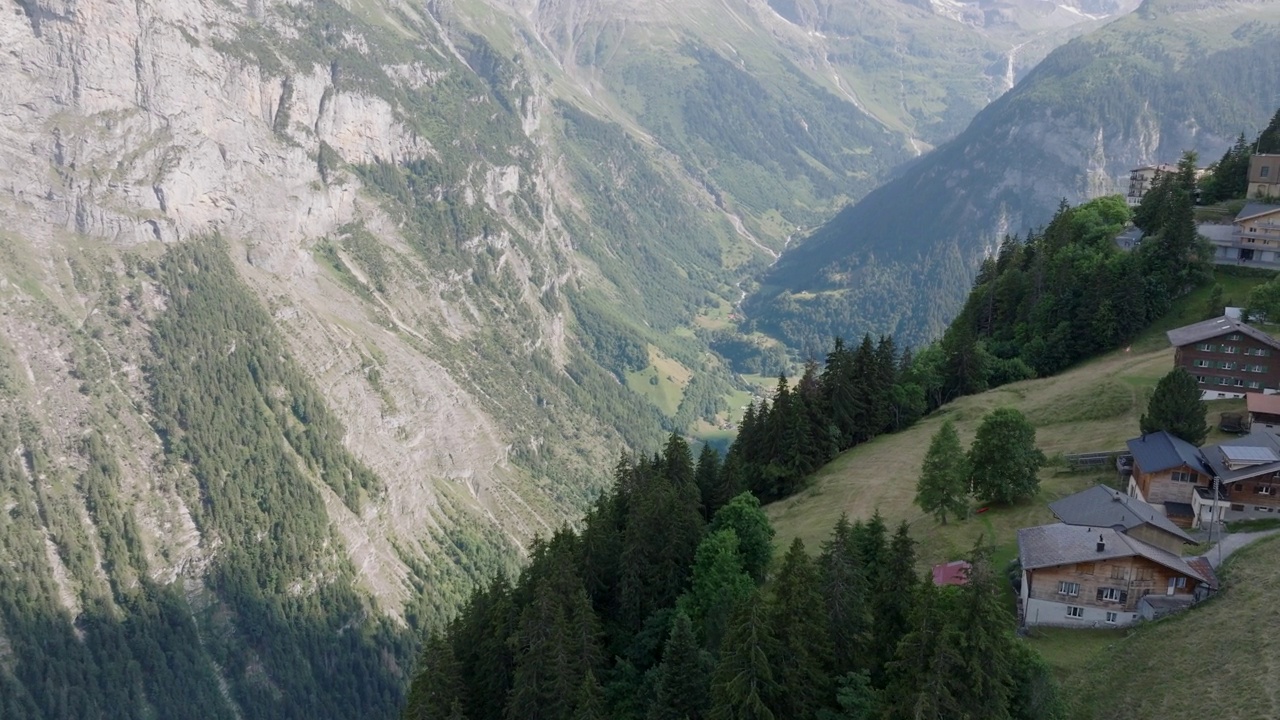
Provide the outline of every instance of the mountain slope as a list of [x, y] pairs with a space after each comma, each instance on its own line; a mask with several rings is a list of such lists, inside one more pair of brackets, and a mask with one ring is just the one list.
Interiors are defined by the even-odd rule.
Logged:
[[806, 348], [829, 334], [868, 330], [893, 333], [916, 343], [937, 335], [958, 307], [978, 262], [1005, 235], [1045, 224], [1062, 198], [1072, 202], [1120, 190], [1129, 169], [1144, 162], [1175, 160], [1184, 149], [1198, 150], [1206, 159], [1217, 155], [1243, 130], [1262, 126], [1276, 106], [1275, 88], [1280, 86], [1280, 60], [1269, 49], [1280, 24], [1280, 7], [1262, 2], [1185, 3], [1149, 1], [1137, 12], [1053, 52], [1013, 90], [980, 112], [965, 132], [843, 212], [789, 252], [770, 271], [747, 307], [757, 326]]
[[[376, 717], [394, 714], [420, 633], [445, 623], [477, 579], [516, 570], [529, 539], [579, 515], [623, 450], [650, 451], [665, 432], [718, 416], [739, 386], [691, 327], [703, 307], [736, 299], [742, 274], [762, 266], [795, 227], [862, 193], [908, 154], [914, 115], [858, 111], [827, 75], [822, 43], [757, 3], [728, 4], [736, 30], [721, 33], [722, 4], [431, 3], [424, 7], [379, 0], [276, 2], [22, 0], [0, 22], [0, 290], [0, 564], [19, 571], [0, 573], [0, 695], [3, 717]], [[916, 7], [885, 5], [922, 33], [977, 27]], [[635, 377], [681, 377], [661, 404], [633, 389]], [[1002, 76], [978, 72], [980, 80], [955, 92], [976, 107]], [[919, 122], [937, 124], [945, 101], [935, 98]], [[609, 28], [620, 31], [617, 55], [609, 53]]]

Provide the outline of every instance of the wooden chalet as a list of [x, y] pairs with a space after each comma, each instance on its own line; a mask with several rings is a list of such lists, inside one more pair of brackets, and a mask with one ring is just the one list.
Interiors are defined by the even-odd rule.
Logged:
[[1224, 316], [1168, 331], [1167, 338], [1175, 348], [1174, 366], [1183, 368], [1198, 381], [1204, 399], [1243, 397], [1247, 392], [1273, 394], [1280, 391], [1280, 342], [1266, 333], [1233, 318]]
[[1170, 611], [1170, 606], [1188, 606], [1209, 594], [1215, 587], [1212, 577], [1178, 555], [1111, 528], [1090, 528], [1060, 523], [1018, 530], [1019, 560], [1021, 565], [1020, 616], [1025, 626], [1116, 627], [1132, 624], [1142, 617]]
[[1127, 446], [1132, 457], [1127, 491], [1129, 496], [1158, 509], [1173, 523], [1181, 527], [1193, 527], [1198, 525], [1194, 500], [1196, 488], [1211, 488], [1213, 476], [1197, 447], [1163, 431], [1128, 440]]
[[1280, 395], [1266, 395], [1258, 393], [1247, 393], [1246, 399], [1249, 421], [1249, 430], [1254, 431], [1265, 431], [1275, 435], [1280, 435]]

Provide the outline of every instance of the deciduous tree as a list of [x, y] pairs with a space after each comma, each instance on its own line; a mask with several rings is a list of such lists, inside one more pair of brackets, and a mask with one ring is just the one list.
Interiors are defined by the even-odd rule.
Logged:
[[1045, 455], [1035, 446], [1035, 430], [1020, 411], [1010, 408], [1000, 408], [989, 413], [984, 419], [977, 432], [969, 453], [970, 482], [974, 495], [983, 501], [1008, 504], [1036, 496], [1039, 488], [1038, 472], [1045, 461]]

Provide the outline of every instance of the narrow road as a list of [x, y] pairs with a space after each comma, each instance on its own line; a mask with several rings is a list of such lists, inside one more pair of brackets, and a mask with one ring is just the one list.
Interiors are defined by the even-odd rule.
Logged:
[[1280, 533], [1280, 528], [1262, 531], [1235, 533], [1229, 534], [1216, 545], [1208, 550], [1205, 555], [1208, 559], [1211, 566], [1215, 571], [1235, 552], [1259, 539]]

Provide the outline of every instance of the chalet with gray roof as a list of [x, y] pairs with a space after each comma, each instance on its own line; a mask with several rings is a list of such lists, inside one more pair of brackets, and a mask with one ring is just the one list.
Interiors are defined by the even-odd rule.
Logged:
[[[1183, 546], [1196, 543], [1188, 534], [1171, 521], [1167, 514], [1140, 500], [1108, 487], [1097, 485], [1049, 504], [1049, 509], [1064, 524], [1076, 526], [1110, 528], [1176, 554], [1180, 553]], [[1189, 503], [1186, 511], [1189, 516], [1191, 512]]]
[[1213, 580], [1177, 554], [1150, 544], [1112, 528], [1085, 527], [1058, 523], [1019, 530], [1017, 536], [1022, 579], [1020, 591], [1020, 610], [1023, 624], [1028, 626], [1117, 627], [1132, 624], [1140, 618], [1140, 605], [1147, 596], [1162, 596], [1186, 607], [1213, 590]]
[[1242, 397], [1248, 392], [1271, 394], [1280, 391], [1280, 341], [1238, 319], [1223, 316], [1168, 331], [1166, 337], [1175, 349], [1174, 363], [1196, 378], [1204, 399]]
[[1164, 431], [1160, 431], [1129, 440], [1126, 444], [1133, 459], [1127, 485], [1128, 496], [1153, 507], [1164, 514], [1171, 522], [1182, 527], [1193, 527], [1197, 525], [1192, 499], [1193, 489], [1198, 486], [1210, 487], [1212, 475], [1198, 448]]

